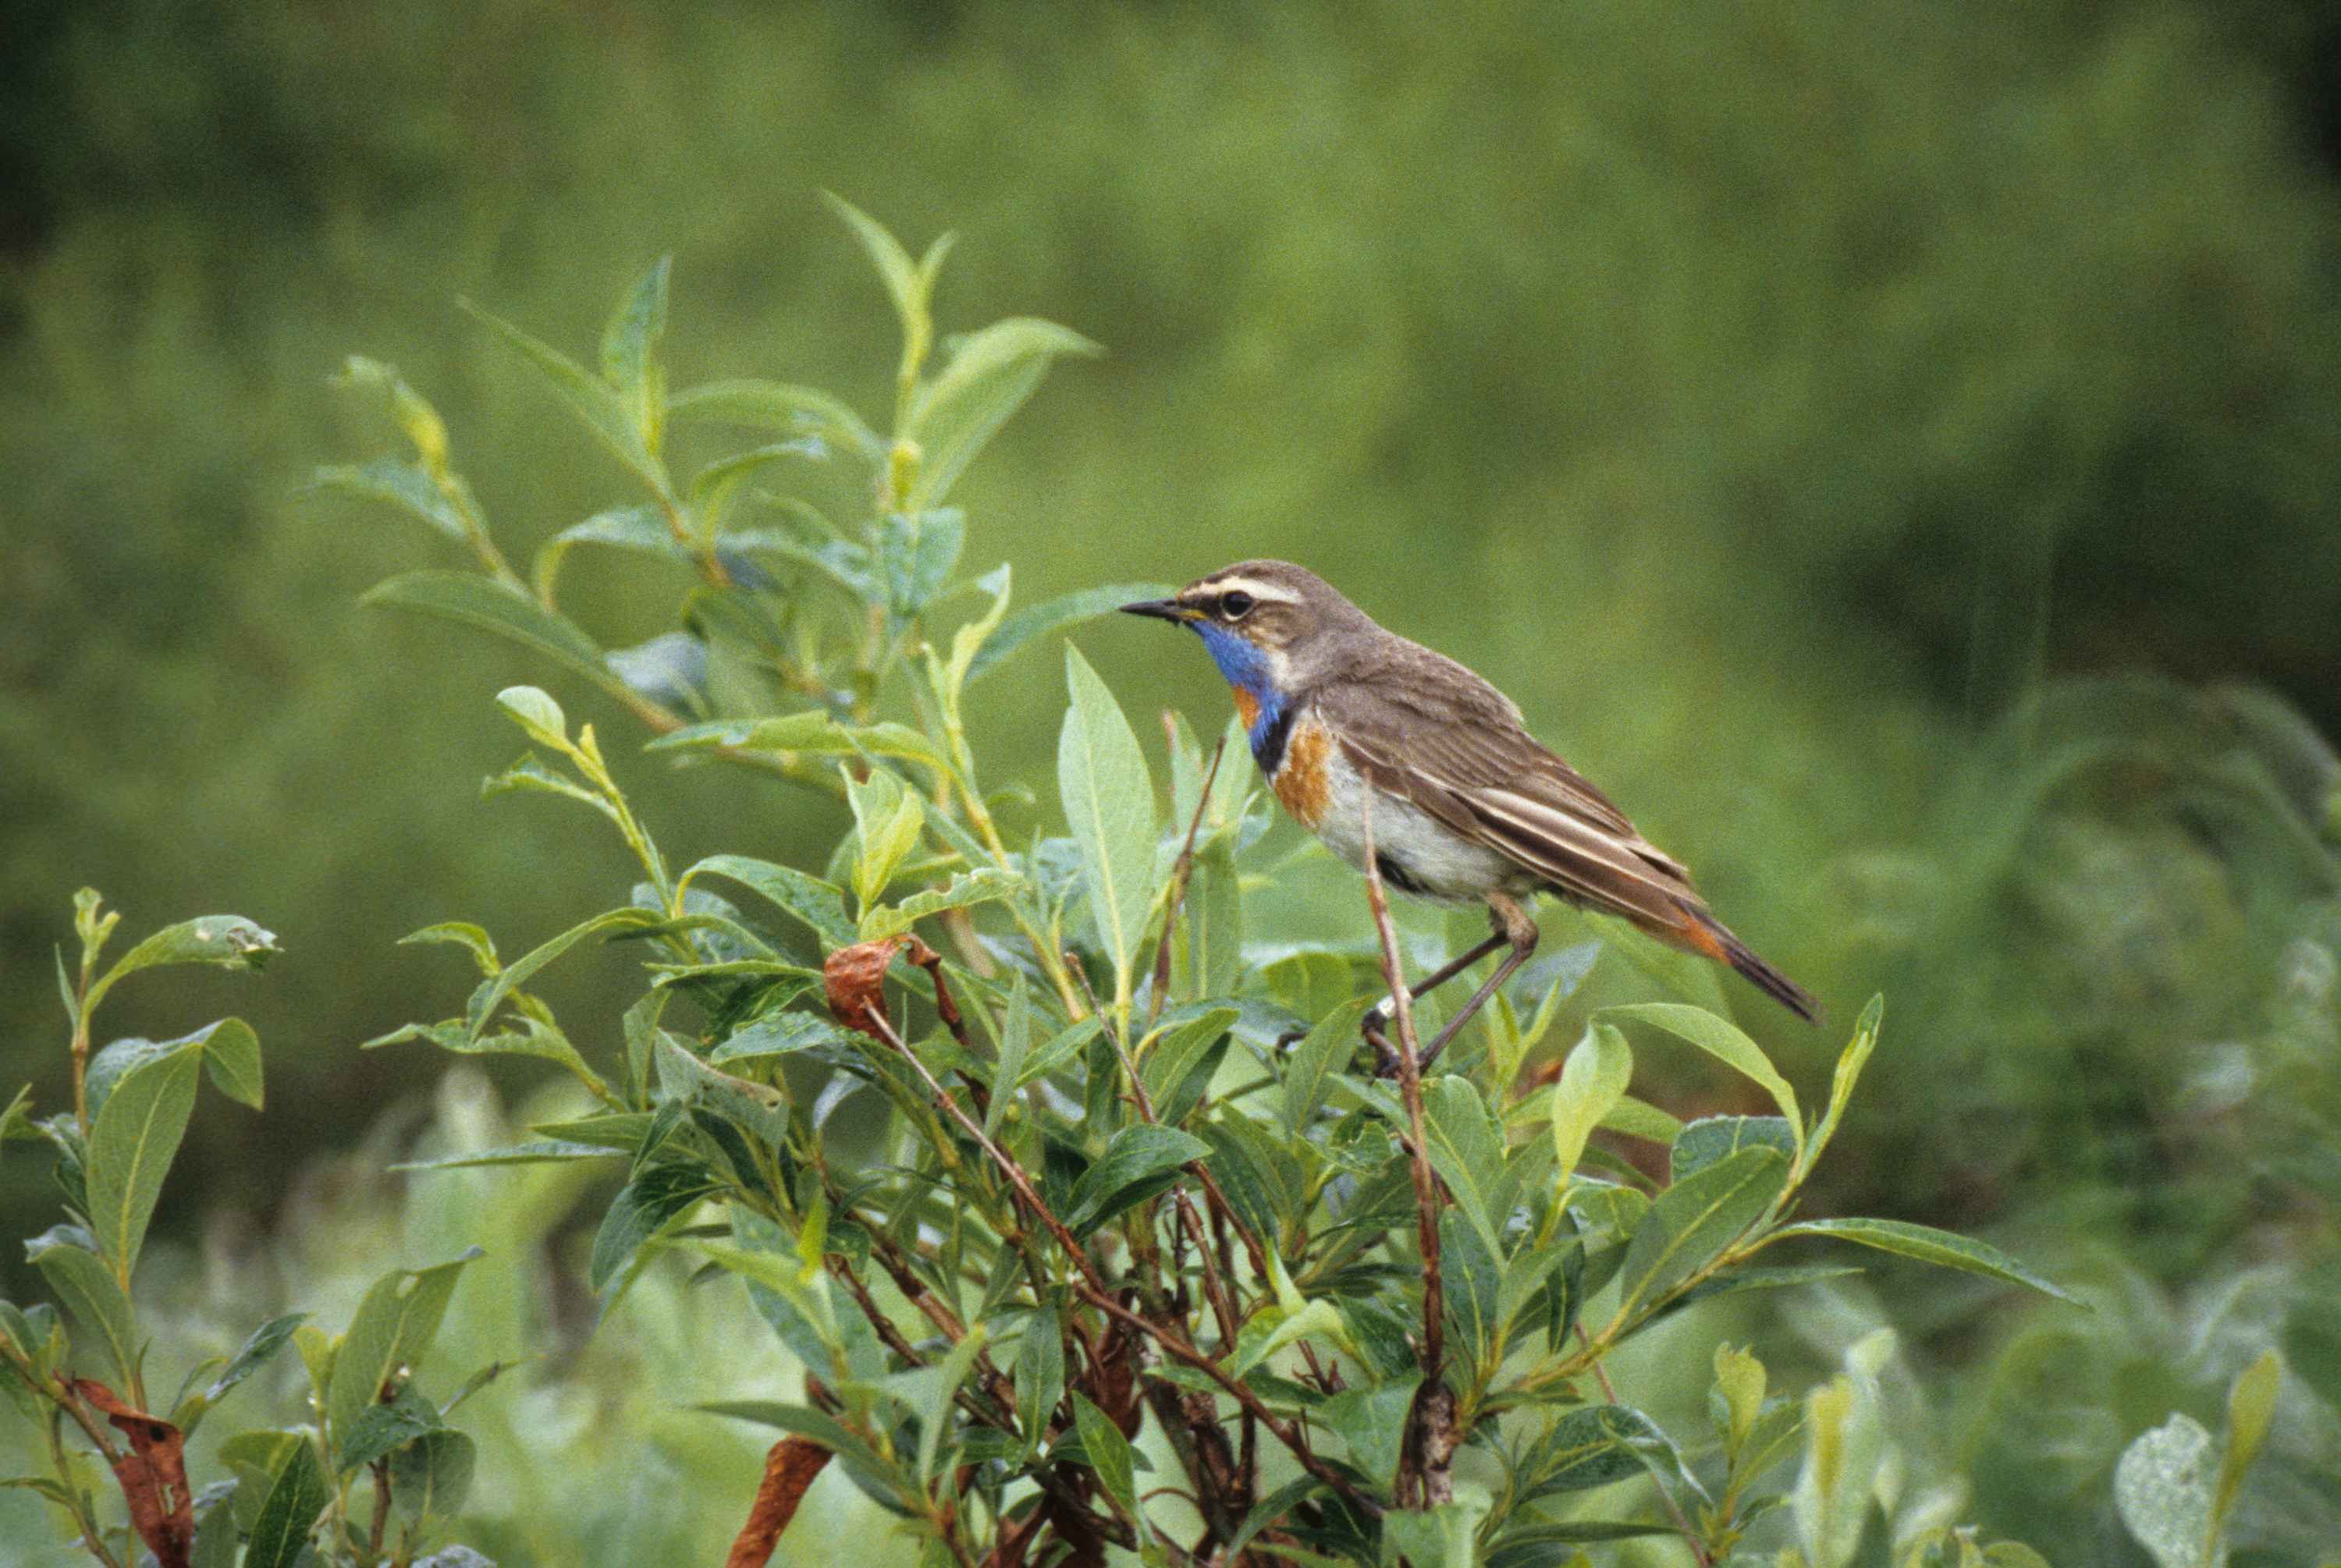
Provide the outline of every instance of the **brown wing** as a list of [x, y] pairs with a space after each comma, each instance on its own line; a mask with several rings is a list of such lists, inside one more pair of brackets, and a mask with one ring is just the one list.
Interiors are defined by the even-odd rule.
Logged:
[[1444, 669], [1398, 670], [1395, 680], [1351, 679], [1314, 693], [1313, 701], [1353, 763], [1377, 788], [1407, 799], [1449, 828], [1489, 847], [1546, 881], [1564, 898], [1670, 936], [1705, 909], [1683, 867], [1643, 839], [1619, 809], [1569, 766], [1525, 732], [1510, 702], [1461, 666], [1420, 650]]

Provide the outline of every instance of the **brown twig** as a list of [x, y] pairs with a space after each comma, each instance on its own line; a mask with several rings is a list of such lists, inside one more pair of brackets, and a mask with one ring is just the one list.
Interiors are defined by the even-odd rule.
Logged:
[[772, 1446], [752, 1508], [725, 1560], [725, 1568], [765, 1568], [781, 1535], [792, 1518], [809, 1487], [832, 1457], [832, 1451], [801, 1436], [785, 1436]]
[[[1212, 751], [1180, 849], [1171, 868], [1164, 918], [1152, 968], [1152, 994], [1149, 1013], [1150, 1027], [1160, 1017], [1169, 987], [1173, 937], [1191, 874], [1195, 841], [1225, 749], [1226, 740], [1223, 734]], [[1164, 728], [1175, 753], [1176, 737], [1172, 715], [1166, 710], [1163, 716]]]
[[882, 1015], [872, 1016], [871, 1032], [901, 1055], [921, 1078], [939, 1105], [952, 1117], [1006, 1179], [1017, 1200], [1047, 1231], [1067, 1255], [1077, 1273], [1071, 1285], [1076, 1293], [1106, 1315], [1155, 1339], [1170, 1355], [1204, 1373], [1280, 1439], [1308, 1470], [1370, 1516], [1379, 1517], [1380, 1508], [1338, 1472], [1310, 1453], [1299, 1427], [1270, 1412], [1251, 1389], [1241, 1384], [1176, 1331], [1151, 1323], [1117, 1300], [1083, 1247], [1035, 1190], [1021, 1166], [1002, 1152], [940, 1083]]
[[1443, 1378], [1443, 1291], [1439, 1232], [1442, 1194], [1429, 1161], [1418, 1037], [1374, 842], [1371, 791], [1361, 797], [1362, 856], [1369, 903], [1380, 942], [1382, 971], [1391, 997], [1401, 1095], [1409, 1117], [1412, 1176], [1418, 1208], [1418, 1240], [1425, 1274], [1420, 1355], [1424, 1376], [1410, 1410], [1396, 1489], [1400, 1504], [1431, 1508], [1452, 1500], [1450, 1463], [1459, 1439], [1453, 1429], [1454, 1400]]

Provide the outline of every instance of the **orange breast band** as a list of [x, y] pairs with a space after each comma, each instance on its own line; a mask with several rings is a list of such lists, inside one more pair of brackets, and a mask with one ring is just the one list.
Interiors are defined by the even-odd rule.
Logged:
[[1280, 766], [1270, 783], [1274, 792], [1287, 811], [1304, 826], [1314, 829], [1323, 819], [1330, 806], [1330, 782], [1327, 767], [1330, 736], [1321, 724], [1306, 719], [1295, 726], [1288, 740]]

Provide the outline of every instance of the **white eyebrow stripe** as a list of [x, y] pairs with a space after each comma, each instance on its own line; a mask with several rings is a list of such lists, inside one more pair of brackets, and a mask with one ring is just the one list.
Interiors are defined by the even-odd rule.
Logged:
[[1189, 590], [1189, 594], [1197, 597], [1216, 597], [1233, 590], [1248, 591], [1256, 601], [1269, 601], [1290, 604], [1299, 602], [1298, 596], [1288, 590], [1254, 579], [1238, 575], [1200, 581]]

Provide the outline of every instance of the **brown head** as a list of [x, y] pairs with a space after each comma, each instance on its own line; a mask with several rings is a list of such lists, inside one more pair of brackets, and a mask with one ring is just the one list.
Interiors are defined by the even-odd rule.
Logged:
[[1185, 624], [1199, 633], [1230, 683], [1261, 697], [1304, 689], [1338, 666], [1353, 638], [1387, 635], [1364, 613], [1322, 579], [1294, 563], [1255, 559], [1236, 563], [1192, 581], [1170, 599], [1123, 605], [1123, 610]]

